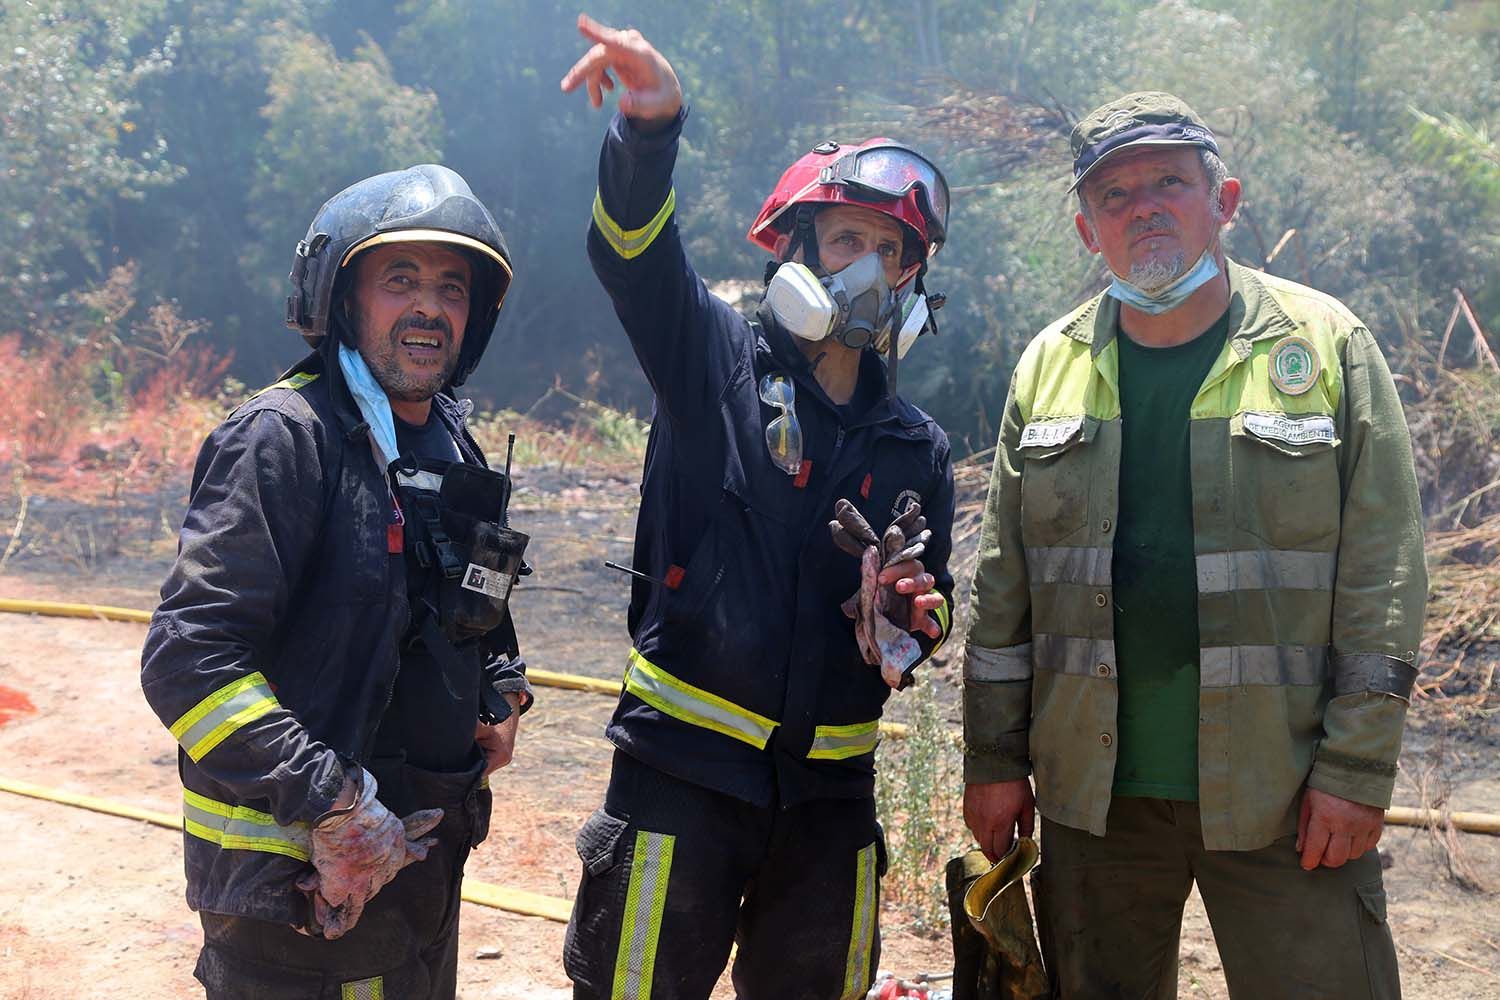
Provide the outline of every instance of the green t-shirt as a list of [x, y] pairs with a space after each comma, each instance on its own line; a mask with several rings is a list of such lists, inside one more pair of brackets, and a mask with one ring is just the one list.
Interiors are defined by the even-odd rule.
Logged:
[[1210, 329], [1187, 344], [1155, 349], [1135, 344], [1121, 331], [1118, 339], [1122, 438], [1117, 526], [1113, 556], [1114, 624], [1118, 671], [1118, 752], [1112, 789], [1115, 795], [1197, 801], [1198, 793], [1199, 636], [1189, 444], [1190, 404], [1225, 343], [1228, 327], [1227, 311]]

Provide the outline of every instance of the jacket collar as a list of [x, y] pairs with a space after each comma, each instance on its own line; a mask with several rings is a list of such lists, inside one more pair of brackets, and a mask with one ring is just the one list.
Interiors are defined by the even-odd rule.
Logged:
[[[1242, 359], [1251, 353], [1252, 342], [1295, 332], [1297, 325], [1282, 309], [1261, 280], [1258, 272], [1226, 258], [1226, 268], [1229, 284], [1229, 326], [1231, 347]], [[1096, 358], [1117, 335], [1120, 303], [1105, 293], [1100, 293], [1064, 325], [1062, 334], [1091, 345], [1091, 352]]]

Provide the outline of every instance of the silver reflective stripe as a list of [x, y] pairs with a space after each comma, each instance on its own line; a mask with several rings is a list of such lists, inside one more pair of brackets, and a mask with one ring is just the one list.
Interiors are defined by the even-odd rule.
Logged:
[[1026, 547], [1025, 552], [1029, 581], [1034, 584], [1072, 584], [1106, 586], [1112, 582], [1112, 547], [1055, 547]]
[[1247, 685], [1318, 685], [1325, 681], [1329, 649], [1325, 646], [1260, 645], [1243, 645], [1226, 647], [1205, 647], [1200, 650], [1200, 685], [1205, 688], [1229, 687]]
[[1076, 675], [1112, 676], [1117, 673], [1115, 647], [1112, 640], [1087, 638], [1052, 634], [1035, 634], [1033, 638], [1034, 652], [1033, 661], [1037, 670]]
[[675, 836], [639, 830], [636, 836], [613, 981], [612, 1000], [648, 1000], [651, 994], [654, 965], [675, 844]]
[[1203, 554], [1196, 556], [1198, 589], [1200, 593], [1217, 593], [1240, 590], [1288, 589], [1301, 590], [1329, 590], [1333, 587], [1336, 568], [1336, 553], [1276, 550], [1251, 550]]
[[855, 888], [851, 934], [844, 986], [839, 1000], [859, 1000], [865, 996], [870, 980], [870, 965], [878, 899], [877, 845], [873, 843], [858, 852], [856, 859]]
[[189, 834], [216, 844], [224, 849], [250, 850], [282, 855], [303, 861], [310, 860], [310, 837], [308, 823], [281, 826], [268, 814], [242, 806], [233, 806], [184, 789], [184, 829]]
[[441, 490], [443, 479], [441, 474], [423, 470], [419, 470], [414, 473], [406, 473], [398, 470], [397, 475], [398, 484], [413, 488], [436, 492]]
[[1414, 665], [1396, 657], [1380, 654], [1340, 654], [1333, 657], [1336, 696], [1366, 691], [1388, 694], [1408, 702], [1418, 671]]
[[987, 682], [1022, 681], [1032, 678], [1032, 643], [1028, 642], [1008, 647], [992, 649], [970, 643], [966, 645], [962, 675], [964, 679]]

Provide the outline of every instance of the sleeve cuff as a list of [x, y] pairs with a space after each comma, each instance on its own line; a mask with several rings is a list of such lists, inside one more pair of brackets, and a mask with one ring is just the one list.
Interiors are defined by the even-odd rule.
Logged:
[[1393, 795], [1397, 766], [1393, 763], [1357, 758], [1322, 750], [1318, 755], [1308, 780], [1309, 787], [1355, 802], [1384, 809], [1389, 808]]
[[984, 784], [1017, 780], [1028, 777], [1032, 770], [1029, 760], [993, 753], [974, 753], [966, 750], [963, 763], [963, 776], [965, 784]]
[[636, 157], [648, 155], [662, 151], [678, 141], [689, 111], [688, 106], [684, 104], [673, 119], [655, 131], [645, 132], [620, 111], [616, 111], [611, 126], [611, 133]]

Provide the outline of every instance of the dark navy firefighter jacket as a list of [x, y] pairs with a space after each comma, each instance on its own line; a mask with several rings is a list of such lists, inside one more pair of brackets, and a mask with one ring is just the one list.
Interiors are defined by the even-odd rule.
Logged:
[[[954, 497], [948, 440], [931, 417], [887, 390], [884, 368], [873, 352], [864, 353], [855, 399], [869, 401], [863, 412], [840, 412], [816, 383], [808, 360], [764, 308], [753, 323], [710, 294], [687, 260], [676, 223], [672, 173], [684, 114], [662, 132], [645, 136], [617, 113], [604, 142], [588, 250], [655, 394], [634, 553], [634, 566], [662, 583], [634, 582], [628, 620], [633, 642], [623, 695], [606, 733], [617, 747], [663, 772], [755, 804], [788, 807], [812, 798], [871, 796], [879, 718], [890, 689], [859, 653], [852, 623], [839, 607], [859, 586], [859, 561], [835, 548], [827, 526], [837, 499], [847, 497], [879, 532], [913, 499], [919, 500], [934, 535], [923, 561], [946, 601], [936, 616], [948, 636], [953, 580], [948, 570]], [[791, 376], [804, 442], [803, 470], [795, 479], [772, 464], [764, 438], [766, 424], [781, 412], [759, 401], [759, 378], [774, 371]], [[917, 636], [928, 657], [942, 643]]]
[[[238, 409], [210, 434], [198, 455], [177, 557], [152, 620], [143, 651], [142, 684], [148, 703], [179, 742], [179, 770], [184, 789], [184, 832], [188, 903], [193, 909], [299, 925], [305, 923], [305, 899], [292, 883], [309, 868], [309, 822], [330, 808], [344, 781], [344, 768], [368, 758], [379, 722], [390, 701], [410, 614], [400, 536], [393, 532], [394, 499], [330, 347], [309, 357]], [[487, 681], [499, 691], [528, 689], [509, 621], [478, 641]], [[463, 425], [469, 406], [440, 393], [432, 403], [469, 463], [483, 464], [483, 455]]]

